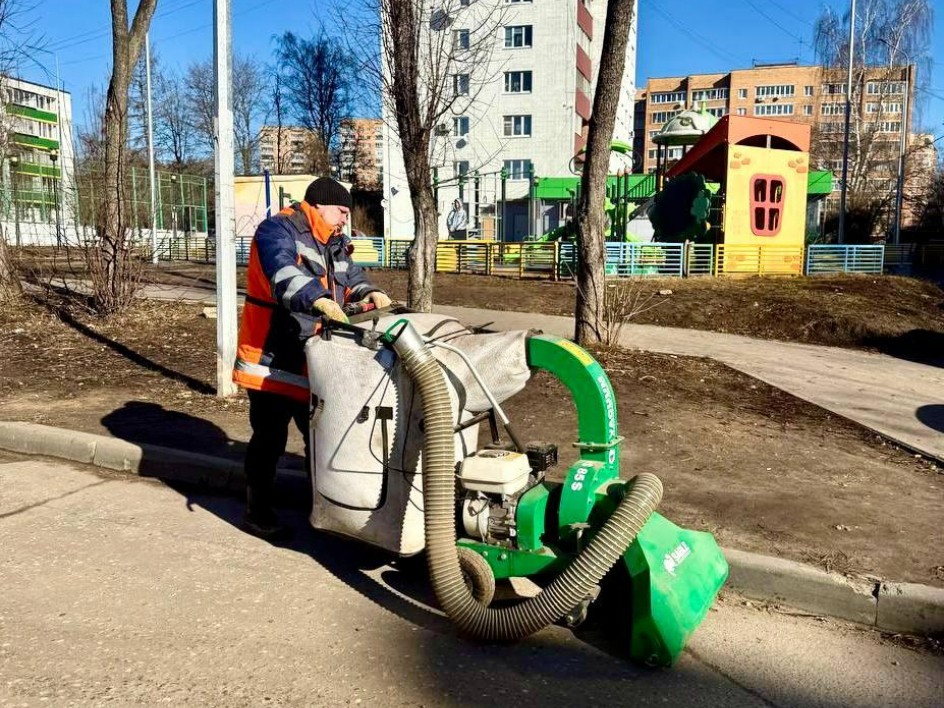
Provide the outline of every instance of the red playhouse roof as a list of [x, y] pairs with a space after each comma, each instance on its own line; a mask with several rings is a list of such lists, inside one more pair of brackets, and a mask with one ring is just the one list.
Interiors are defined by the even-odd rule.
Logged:
[[691, 171], [697, 171], [711, 181], [721, 181], [726, 171], [726, 154], [728, 145], [742, 145], [756, 147], [767, 147], [769, 138], [770, 148], [805, 152], [809, 152], [811, 137], [811, 126], [805, 123], [764, 118], [728, 115], [724, 117], [707, 133], [674, 165], [665, 174], [670, 178]]

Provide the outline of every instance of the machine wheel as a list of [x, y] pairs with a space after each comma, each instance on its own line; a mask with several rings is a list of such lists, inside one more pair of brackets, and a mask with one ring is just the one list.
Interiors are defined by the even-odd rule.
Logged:
[[494, 575], [488, 563], [481, 555], [465, 547], [459, 547], [457, 552], [464, 581], [469, 588], [475, 600], [486, 608], [494, 599], [496, 584]]

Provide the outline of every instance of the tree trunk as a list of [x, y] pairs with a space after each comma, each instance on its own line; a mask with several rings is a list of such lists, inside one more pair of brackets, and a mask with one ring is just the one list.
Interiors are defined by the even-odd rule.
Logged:
[[7, 245], [6, 241], [5, 234], [0, 234], [0, 303], [9, 302], [18, 297], [22, 291], [18, 275], [11, 258], [11, 252]]
[[97, 228], [99, 240], [98, 254], [91, 252], [90, 265], [95, 310], [100, 314], [114, 313], [130, 304], [134, 294], [134, 265], [127, 231], [124, 183], [125, 156], [127, 145], [127, 124], [128, 96], [133, 68], [138, 59], [157, 0], [140, 0], [130, 31], [128, 27], [126, 0], [111, 0], [113, 48], [112, 72], [107, 93], [103, 128], [105, 151], [103, 181], [104, 191]]
[[606, 329], [605, 316], [605, 287], [604, 202], [611, 144], [625, 64], [625, 53], [634, 13], [634, 0], [608, 0], [600, 64], [589, 128], [586, 156], [581, 183], [581, 192], [576, 211], [578, 249], [577, 290], [575, 314], [575, 340], [582, 344], [600, 342]]
[[411, 309], [422, 312], [431, 312], [433, 303], [433, 288], [435, 269], [436, 248], [438, 241], [438, 221], [435, 198], [431, 188], [427, 183], [425, 190], [421, 187], [418, 191], [411, 191], [414, 212], [415, 232], [414, 240], [407, 254], [409, 268], [408, 305]]

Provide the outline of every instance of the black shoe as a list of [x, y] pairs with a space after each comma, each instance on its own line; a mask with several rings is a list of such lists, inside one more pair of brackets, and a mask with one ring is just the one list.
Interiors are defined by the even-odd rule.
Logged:
[[270, 510], [265, 512], [247, 511], [243, 520], [243, 527], [246, 532], [261, 539], [271, 542], [283, 542], [289, 540], [293, 534], [292, 529], [280, 522], [275, 512]]

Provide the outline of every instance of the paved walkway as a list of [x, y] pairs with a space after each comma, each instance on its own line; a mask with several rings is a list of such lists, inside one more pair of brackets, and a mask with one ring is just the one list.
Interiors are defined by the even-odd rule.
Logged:
[[[857, 422], [927, 456], [944, 462], [944, 369], [887, 356], [849, 349], [773, 341], [705, 331], [643, 325], [626, 325], [619, 341], [625, 347], [670, 354], [710, 357], [814, 404]], [[573, 318], [538, 314], [440, 306], [435, 311], [453, 315], [472, 324], [492, 323], [498, 329], [520, 329], [535, 328], [562, 336], [573, 336]], [[182, 286], [152, 285], [145, 288], [142, 296], [214, 304], [216, 294], [210, 290]]]
[[358, 545], [312, 532], [301, 508], [286, 512], [296, 537], [288, 547], [273, 547], [238, 530], [243, 505], [237, 499], [176, 491], [159, 483], [122, 475], [102, 475], [68, 464], [0, 456], [0, 565], [3, 569], [0, 621], [0, 705], [287, 705], [391, 707], [513, 705], [517, 708], [569, 706], [814, 707], [939, 706], [944, 686], [944, 659], [885, 641], [877, 633], [810, 617], [784, 615], [725, 601], [712, 611], [673, 670], [651, 671], [614, 659], [561, 627], [552, 627], [521, 643], [489, 647], [460, 639], [450, 624], [433, 606], [424, 572], [399, 572]]
[[[772, 341], [704, 331], [644, 325], [626, 325], [619, 342], [626, 347], [671, 354], [710, 357], [814, 404], [857, 422], [928, 456], [944, 461], [944, 369], [915, 363], [884, 355], [848, 349]], [[453, 307], [437, 307], [437, 311], [452, 314], [470, 323], [492, 322], [500, 329], [539, 328], [546, 332], [564, 336], [573, 336], [573, 319], [529, 313], [505, 312]]]

